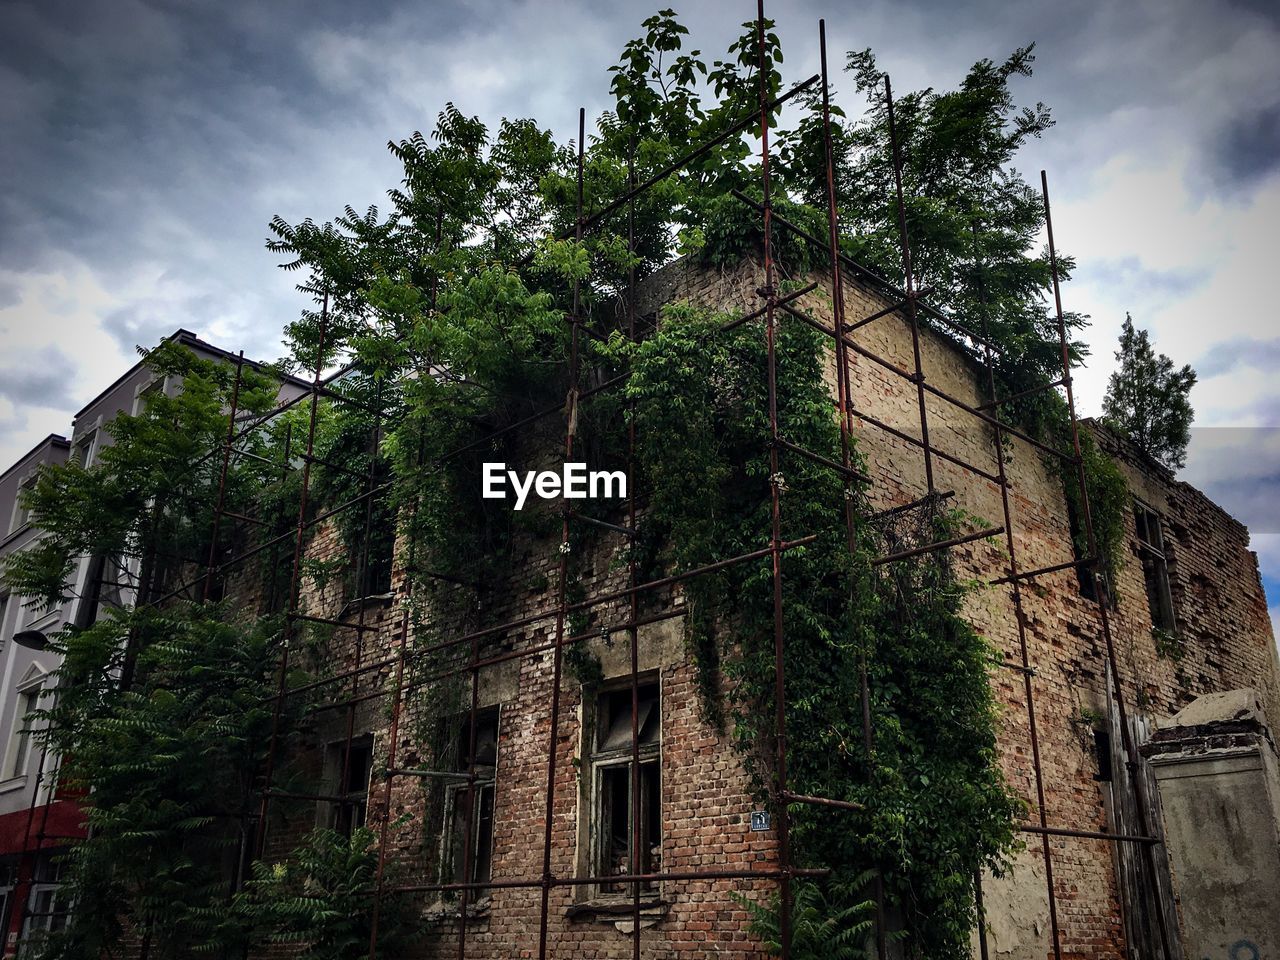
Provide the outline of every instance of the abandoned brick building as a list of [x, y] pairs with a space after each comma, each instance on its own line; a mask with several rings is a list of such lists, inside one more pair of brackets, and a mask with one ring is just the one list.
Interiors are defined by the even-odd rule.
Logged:
[[[682, 639], [680, 585], [672, 584], [638, 628], [634, 753], [625, 567], [610, 562], [626, 532], [613, 527], [577, 565], [583, 600], [606, 599], [564, 636], [596, 654], [602, 674], [585, 684], [566, 668], [562, 674], [554, 758], [548, 766], [556, 628], [552, 589], [560, 559], [556, 532], [530, 533], [520, 548], [517, 579], [490, 590], [481, 623], [516, 625], [453, 638], [457, 656], [397, 675], [416, 640], [402, 604], [404, 584], [387, 535], [366, 546], [362, 576], [305, 581], [299, 615], [315, 631], [308, 643], [335, 683], [298, 744], [278, 760], [264, 855], [269, 861], [318, 824], [345, 831], [366, 822], [383, 833], [392, 887], [412, 895], [415, 950], [445, 956], [463, 939], [467, 958], [538, 955], [546, 780], [554, 773], [546, 934], [551, 956], [631, 957], [635, 905], [629, 885], [608, 880], [628, 872], [633, 818], [630, 775], [638, 758], [639, 872], [661, 876], [640, 886], [640, 952], [645, 957], [756, 957], [764, 953], [734, 892], [761, 898], [774, 890], [777, 843], [729, 740], [699, 719], [693, 664]], [[1002, 516], [998, 475], [1006, 468], [1020, 569], [1047, 570], [1021, 591], [1029, 670], [1023, 670], [1003, 537], [974, 538], [951, 548], [962, 576], [987, 585], [968, 594], [966, 616], [1004, 657], [990, 677], [1003, 707], [1000, 767], [1028, 806], [1026, 845], [1009, 874], [983, 878], [984, 937], [974, 937], [974, 955], [1043, 960], [1056, 954], [1083, 959], [1156, 956], [1160, 923], [1183, 957], [1261, 957], [1276, 949], [1275, 751], [1270, 733], [1280, 712], [1276, 649], [1256, 562], [1243, 525], [1096, 423], [1088, 429], [1121, 466], [1128, 486], [1124, 561], [1113, 577], [1110, 617], [1133, 736], [1153, 758], [1141, 772], [1150, 785], [1160, 893], [1143, 892], [1134, 802], [1119, 755], [1120, 735], [1094, 592], [1078, 573], [1062, 479], [1044, 452], [1018, 438], [1006, 438], [1005, 465], [997, 463], [994, 429], [936, 394], [926, 399], [936, 485], [980, 524]], [[919, 500], [925, 490], [915, 385], [898, 373], [914, 364], [910, 326], [890, 292], [852, 273], [844, 279], [846, 322], [883, 313], [850, 336], [867, 351], [850, 356], [850, 384], [873, 507], [886, 510]], [[762, 279], [757, 265], [716, 272], [680, 260], [643, 282], [641, 313], [684, 300], [742, 313], [754, 309]], [[977, 360], [947, 337], [924, 331], [919, 361], [930, 382], [975, 410], [990, 399]], [[308, 561], [356, 565], [333, 521], [320, 525], [306, 547]], [[462, 693], [429, 724], [415, 722], [415, 705], [440, 694], [439, 678], [457, 663]], [[1040, 820], [1025, 692], [1033, 693], [1045, 803]], [[818, 321], [831, 324], [831, 302], [818, 291], [801, 302]], [[1234, 864], [1203, 846], [1200, 831], [1229, 846]], [[450, 886], [471, 884], [465, 914]], [[759, 870], [759, 882], [715, 874]], [[1052, 900], [1041, 843], [1046, 838], [1052, 873]], [[421, 770], [428, 757], [445, 758], [444, 769]], [[554, 463], [555, 437], [540, 456]]]

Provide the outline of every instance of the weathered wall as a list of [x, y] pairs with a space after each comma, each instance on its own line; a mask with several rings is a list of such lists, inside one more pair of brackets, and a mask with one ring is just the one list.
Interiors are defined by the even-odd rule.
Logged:
[[[1128, 562], [1118, 575], [1115, 632], [1131, 711], [1151, 716], [1167, 713], [1201, 692], [1259, 683], [1269, 704], [1277, 703], [1271, 638], [1256, 567], [1243, 530], [1194, 491], [1126, 461], [1131, 484], [1171, 519], [1167, 532], [1176, 561], [1176, 600], [1186, 626], [1182, 658], [1175, 662], [1156, 653], [1140, 568]], [[1095, 605], [1081, 596], [1071, 570], [1040, 578], [1023, 592], [1049, 824], [1089, 830], [1107, 829], [1107, 784], [1100, 782], [1091, 729], [1105, 712], [1102, 644]], [[747, 780], [726, 739], [699, 721], [692, 672], [672, 620], [641, 632], [641, 662], [660, 679], [664, 870], [771, 864], [773, 835], [750, 833]], [[552, 653], [547, 651], [489, 668], [480, 679], [480, 706], [501, 705], [493, 879], [539, 877], [550, 719]], [[1111, 846], [1105, 841], [1054, 837], [1050, 845], [1063, 956], [1117, 959], [1125, 954]], [[738, 882], [666, 882], [643, 935], [646, 957], [758, 956], [745, 931], [746, 914], [728, 895]], [[1012, 512], [1019, 565], [1026, 570], [1072, 559], [1059, 465], [1016, 439], [1008, 446]], [[1042, 960], [1049, 954], [1048, 895], [1039, 838], [1032, 835], [1010, 874], [984, 882], [993, 957]], [[576, 761], [582, 757], [582, 687], [568, 669], [562, 679], [554, 800], [552, 873], [561, 877], [581, 876], [582, 814]], [[558, 559], [556, 534], [527, 535], [516, 550], [519, 576], [465, 623], [446, 625], [445, 636], [552, 610]], [[469, 921], [467, 957], [506, 958], [536, 952], [540, 890], [495, 888]], [[408, 867], [404, 883], [433, 884], [440, 811], [437, 794], [417, 778], [397, 778], [389, 815], [411, 814], [411, 822], [392, 830], [394, 856]], [[628, 956], [629, 943], [616, 918], [581, 911], [585, 887], [559, 886], [550, 891], [550, 939], [554, 956]], [[859, 450], [873, 479], [872, 506], [887, 507], [913, 500], [925, 491], [921, 450], [860, 421]], [[695, 270], [679, 262], [645, 285], [650, 306], [682, 298], [730, 309], [754, 309], [761, 278], [753, 266], [725, 273]], [[854, 405], [912, 437], [920, 431], [915, 387], [887, 369], [855, 354], [852, 363]], [[991, 677], [1003, 708], [1001, 763], [1010, 781], [1029, 803], [1036, 797], [1022, 675], [1002, 666]], [[931, 395], [926, 403], [933, 446], [993, 473], [996, 465], [992, 432], [963, 411]], [[944, 338], [927, 332], [921, 343], [928, 381], [971, 405], [987, 401], [979, 368]], [[1010, 663], [1021, 658], [1008, 587], [990, 587], [973, 592], [966, 605], [973, 622]], [[983, 527], [1003, 522], [997, 487], [951, 463], [935, 458], [936, 483]], [[571, 558], [585, 597], [625, 586], [625, 567], [614, 562], [620, 538], [601, 535]], [[855, 340], [901, 368], [912, 367], [911, 337], [903, 318], [891, 315], [856, 332]], [[1003, 538], [965, 545], [954, 552], [961, 576], [986, 582], [1006, 572]], [[520, 628], [481, 640], [481, 657], [549, 643], [555, 624], [550, 614]], [[423, 684], [408, 693], [397, 765], [418, 761], [422, 726], [412, 721], [442, 688]], [[365, 632], [359, 662], [386, 660], [397, 649], [399, 610], [389, 605], [378, 613], [382, 629]], [[361, 705], [354, 729], [374, 731], [380, 770], [388, 745], [386, 699]], [[335, 673], [358, 662], [353, 630], [327, 637], [321, 656]], [[885, 306], [885, 299], [849, 279], [845, 312], [850, 323]], [[354, 617], [344, 597], [312, 587], [306, 593], [307, 613]], [[304, 805], [279, 805], [291, 825], [272, 824], [277, 850], [309, 824]], [[627, 670], [625, 633], [614, 631], [612, 649], [593, 639], [609, 676]], [[456, 937], [457, 920], [445, 916], [424, 925], [422, 948]], [[616, 604], [594, 608], [583, 632], [623, 623], [624, 611]], [[315, 537], [309, 550], [316, 559], [340, 556], [344, 548], [330, 527]], [[390, 666], [368, 674], [353, 690], [361, 695], [387, 687]], [[814, 316], [830, 324], [830, 302], [819, 290], [805, 299]], [[340, 712], [311, 738], [316, 745], [332, 738]], [[433, 641], [415, 627], [408, 633], [411, 650]], [[372, 783], [375, 808], [383, 783], [376, 771]], [[541, 438], [554, 456], [556, 428]], [[753, 894], [768, 894], [774, 885], [761, 881]], [[655, 605], [679, 601], [677, 590]], [[306, 768], [305, 750], [294, 762]]]
[[1161, 798], [1168, 843], [1176, 875], [1187, 956], [1212, 960], [1260, 960], [1280, 954], [1280, 770], [1274, 743], [1262, 723], [1253, 690], [1242, 690], [1230, 695], [1200, 698], [1177, 715], [1143, 748], [1155, 771]]

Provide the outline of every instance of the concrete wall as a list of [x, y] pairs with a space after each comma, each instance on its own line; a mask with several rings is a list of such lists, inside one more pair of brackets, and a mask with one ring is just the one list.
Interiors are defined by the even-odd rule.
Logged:
[[[12, 642], [13, 633], [33, 629], [51, 634], [60, 629], [68, 617], [71, 603], [47, 609], [33, 607], [27, 597], [11, 593], [0, 583], [0, 596], [5, 598], [0, 619], [0, 816], [24, 817], [31, 804], [36, 788], [36, 772], [41, 759], [40, 745], [32, 741], [29, 745], [27, 760], [23, 770], [15, 774], [12, 755], [19, 731], [27, 726], [24, 712], [19, 711], [20, 689], [39, 683], [56, 669], [58, 659], [49, 651], [38, 652]], [[49, 436], [0, 477], [0, 526], [7, 534], [0, 542], [0, 559], [29, 547], [39, 539], [39, 531], [29, 523], [15, 525], [18, 494], [23, 484], [34, 478], [41, 467], [66, 462], [70, 447], [65, 437]], [[43, 682], [46, 689], [53, 689], [50, 679]], [[43, 700], [39, 706], [48, 707], [48, 700]]]
[[1154, 769], [1162, 803], [1167, 840], [1173, 864], [1187, 957], [1209, 960], [1247, 960], [1280, 956], [1280, 774], [1275, 745], [1261, 721], [1260, 705], [1253, 690], [1241, 690], [1232, 695], [1200, 698], [1169, 721], [1144, 749]]

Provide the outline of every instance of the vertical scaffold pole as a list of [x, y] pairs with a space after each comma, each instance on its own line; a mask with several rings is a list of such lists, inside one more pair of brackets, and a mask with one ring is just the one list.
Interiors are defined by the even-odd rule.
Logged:
[[[828, 223], [828, 241], [832, 281], [833, 322], [836, 333], [835, 343], [837, 392], [840, 425], [841, 457], [847, 494], [844, 503], [847, 545], [851, 555], [857, 555], [857, 531], [856, 500], [851, 489], [853, 439], [852, 390], [846, 334], [843, 281], [839, 244], [838, 199], [835, 182], [834, 152], [831, 134], [830, 85], [828, 71], [825, 20], [819, 19], [819, 29], [826, 192]], [[858, 659], [862, 731], [868, 774], [872, 768], [874, 741], [866, 651], [861, 651]], [[887, 934], [885, 920], [885, 897], [882, 871], [877, 868], [872, 882], [875, 907], [875, 939], [877, 960], [885, 960], [887, 953]]]
[[932, 496], [935, 492], [932, 452], [930, 443], [920, 342], [919, 322], [912, 256], [910, 247], [903, 184], [903, 162], [896, 128], [894, 106], [890, 78], [886, 73], [884, 80], [888, 130], [890, 140], [896, 199], [906, 308], [912, 335], [914, 366], [914, 381], [916, 385], [927, 493]]
[[288, 611], [282, 635], [276, 694], [274, 700], [271, 735], [269, 741], [254, 849], [255, 858], [260, 860], [265, 846], [272, 785], [279, 747], [282, 713], [287, 690], [290, 650], [298, 610], [311, 470], [314, 453], [319, 398], [321, 393], [329, 317], [329, 296], [327, 291], [323, 296], [314, 374], [310, 390], [309, 414], [307, 435], [288, 598]]
[[761, 177], [763, 200], [763, 254], [765, 282], [761, 295], [765, 300], [765, 328], [767, 355], [767, 386], [769, 415], [770, 507], [771, 519], [770, 552], [773, 617], [776, 796], [780, 907], [780, 957], [790, 959], [792, 940], [792, 902], [787, 769], [784, 620], [782, 570], [782, 543], [780, 501], [779, 428], [777, 385], [775, 268], [771, 243], [772, 213], [769, 132], [770, 101], [768, 87], [764, 0], [757, 0], [757, 67], [759, 86], [761, 153]]
[[[1069, 343], [1061, 299], [1060, 282], [1046, 172], [1041, 170], [1041, 182], [1057, 327], [1059, 337], [1064, 386], [1070, 420], [1072, 447], [1091, 574], [1094, 580], [1097, 610], [1110, 671], [1127, 772], [1135, 795], [1140, 835], [1152, 836], [1146, 788], [1128, 720], [1123, 685], [1118, 665], [1108, 610], [1109, 584], [1100, 576], [1097, 566], [1099, 555], [1092, 515], [1073, 392]], [[1142, 861], [1153, 898], [1159, 896], [1154, 844], [1144, 842]], [[1156, 923], [1165, 960], [1174, 958], [1162, 911], [1157, 911]]]
[[[560, 710], [560, 689], [563, 670], [563, 648], [565, 624], [567, 615], [567, 590], [569, 573], [570, 529], [570, 513], [566, 499], [562, 511], [561, 542], [559, 548], [557, 599], [554, 633], [553, 663], [544, 814], [538, 956], [539, 960], [546, 960], [547, 954], [550, 894], [554, 879], [552, 871], [552, 849]], [[564, 448], [566, 462], [572, 460], [578, 411], [579, 343], [581, 320], [581, 282], [575, 277], [573, 284], [570, 355]], [[580, 244], [583, 236], [583, 200], [585, 109], [580, 109], [578, 129], [577, 184], [577, 213], [575, 225], [575, 241]]]
[[[993, 435], [1008, 560], [1007, 572], [1017, 631], [1025, 703], [1037, 800], [1037, 816], [1041, 829], [1041, 849], [1047, 888], [1051, 937], [1055, 960], [1061, 960], [1061, 943], [1047, 812], [1033, 686], [1034, 671], [1031, 667], [1017, 551], [1009, 493], [1004, 446], [1005, 432], [996, 425]], [[990, 335], [989, 312], [983, 280], [975, 224], [974, 231], [975, 267], [978, 271], [977, 284], [981, 314], [983, 353], [988, 389], [992, 398], [997, 395]], [[980, 874], [976, 879], [977, 889], [975, 905], [981, 911]], [[980, 930], [980, 945], [985, 953], [986, 947], [985, 930]]]

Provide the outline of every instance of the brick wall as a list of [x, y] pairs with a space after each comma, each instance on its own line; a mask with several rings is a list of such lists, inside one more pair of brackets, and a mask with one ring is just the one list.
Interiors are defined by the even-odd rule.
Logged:
[[[1200, 693], [1243, 686], [1259, 687], [1271, 718], [1280, 707], [1274, 646], [1256, 565], [1243, 528], [1196, 491], [1143, 462], [1114, 438], [1099, 432], [1102, 445], [1118, 456], [1135, 494], [1164, 514], [1183, 649], [1178, 660], [1157, 653], [1140, 565], [1134, 558], [1118, 572], [1115, 635], [1131, 711], [1157, 721]], [[660, 682], [662, 869], [767, 868], [773, 863], [773, 834], [749, 831], [750, 797], [744, 772], [725, 738], [699, 721], [692, 665], [685, 656], [676, 618], [640, 630], [640, 664]], [[1075, 573], [1069, 570], [1036, 580], [1023, 594], [1049, 824], [1092, 830], [1107, 829], [1107, 813], [1090, 726], [1105, 709], [1103, 653], [1095, 606], [1079, 595]], [[540, 877], [553, 655], [548, 651], [487, 667], [476, 674], [479, 706], [500, 706], [493, 859], [494, 881]], [[666, 882], [644, 920], [645, 957], [748, 957], [763, 953], [745, 932], [746, 914], [729, 893], [766, 896], [776, 885], [763, 881]], [[1064, 957], [1120, 958], [1125, 952], [1110, 846], [1104, 841], [1054, 838], [1051, 844]], [[1024, 570], [1073, 559], [1058, 468], [1033, 448], [1015, 439], [1007, 450], [1018, 561]], [[589, 866], [583, 756], [585, 723], [582, 687], [567, 666], [561, 684], [553, 822], [552, 874], [582, 877]], [[414, 624], [408, 634], [410, 650], [458, 633], [553, 610], [559, 562], [557, 529], [551, 536], [519, 535], [515, 550], [519, 575], [466, 621], [436, 633]], [[1011, 877], [986, 883], [995, 956], [1046, 957], [1044, 880], [1035, 837]], [[409, 884], [436, 883], [442, 808], [438, 783], [404, 776], [393, 781], [390, 816], [412, 819], [389, 830], [391, 848]], [[493, 888], [468, 920], [466, 957], [536, 957], [541, 890]], [[629, 918], [583, 911], [590, 889], [560, 885], [550, 892], [549, 937], [553, 956], [629, 957]], [[645, 283], [641, 313], [680, 298], [734, 310], [754, 309], [761, 276], [754, 264], [726, 272], [699, 271], [681, 261]], [[365, 621], [376, 625], [357, 648], [355, 631], [306, 628], [308, 665], [335, 672], [394, 657], [402, 614], [394, 602], [367, 603]], [[875, 509], [907, 502], [925, 493], [921, 450], [863, 422], [858, 425], [859, 447], [873, 480], [871, 500]], [[425, 717], [470, 703], [469, 678], [430, 684], [421, 668], [409, 672], [397, 766], [429, 762]], [[854, 406], [912, 436], [920, 433], [915, 387], [878, 364], [854, 354], [851, 365]], [[991, 678], [1003, 707], [1000, 761], [1013, 786], [1030, 802], [1035, 796], [1022, 677], [998, 668]], [[931, 395], [926, 403], [932, 445], [994, 474], [993, 432], [966, 413]], [[950, 342], [927, 332], [920, 345], [928, 381], [971, 405], [986, 402], [980, 368]], [[575, 546], [570, 568], [588, 597], [626, 586], [621, 536], [602, 532]], [[935, 460], [936, 483], [984, 527], [1003, 522], [997, 487], [944, 460]], [[1008, 586], [973, 590], [965, 612], [1009, 661], [1020, 657]], [[363, 700], [351, 718], [353, 729], [376, 737], [370, 820], [378, 825], [389, 734], [388, 698]], [[281, 771], [297, 781], [316, 774], [318, 749], [345, 734], [346, 710], [327, 711], [290, 751]], [[913, 366], [910, 331], [902, 317], [888, 316], [856, 332], [856, 341], [902, 368]], [[459, 920], [430, 893], [417, 899], [424, 916], [416, 945], [426, 955], [454, 951]], [[1004, 539], [967, 544], [955, 551], [959, 575], [984, 582], [1005, 573]], [[476, 642], [481, 658], [548, 643], [555, 635], [549, 614], [523, 627]], [[272, 825], [270, 854], [278, 856], [314, 822], [314, 804], [279, 802]], [[358, 614], [337, 585], [306, 583], [303, 607], [310, 614], [354, 619]], [[626, 631], [584, 640], [601, 659], [607, 681], [629, 674]], [[846, 316], [851, 323], [888, 305], [881, 295], [846, 278]], [[386, 665], [340, 688], [359, 697], [389, 688], [393, 667]], [[311, 559], [334, 559], [345, 550], [335, 529], [325, 526], [309, 543]], [[592, 608], [586, 634], [624, 623], [626, 610], [615, 602]], [[804, 299], [813, 316], [831, 324], [830, 299], [820, 289]], [[526, 443], [555, 453], [560, 425], [553, 423]], [[469, 644], [431, 658], [437, 669], [466, 661]], [[651, 599], [650, 611], [680, 602], [678, 588]]]

